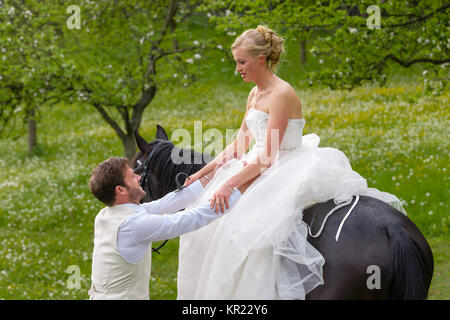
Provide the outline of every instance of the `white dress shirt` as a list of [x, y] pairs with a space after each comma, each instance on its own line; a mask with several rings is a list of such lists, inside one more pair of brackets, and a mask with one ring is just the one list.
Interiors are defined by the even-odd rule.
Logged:
[[[180, 191], [172, 192], [160, 199], [139, 205], [130, 203], [121, 204], [133, 209], [136, 213], [123, 221], [119, 228], [117, 236], [117, 247], [120, 254], [128, 263], [136, 263], [140, 261], [147, 251], [152, 241], [156, 241], [169, 239], [177, 237], [185, 233], [196, 230], [208, 224], [221, 215], [216, 213], [210, 206], [209, 202], [204, 203], [195, 208], [189, 210], [176, 212], [186, 207], [195, 201], [203, 190], [202, 183], [198, 180]], [[230, 208], [240, 198], [241, 194], [237, 188], [229, 198]], [[225, 209], [225, 214], [229, 211]]]

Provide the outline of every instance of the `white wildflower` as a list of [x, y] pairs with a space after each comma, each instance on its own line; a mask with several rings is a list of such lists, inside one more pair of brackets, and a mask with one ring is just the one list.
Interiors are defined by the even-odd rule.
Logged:
[[11, 9], [8, 10], [8, 14], [11, 16], [13, 16], [15, 12], [15, 8], [13, 6], [9, 8]]

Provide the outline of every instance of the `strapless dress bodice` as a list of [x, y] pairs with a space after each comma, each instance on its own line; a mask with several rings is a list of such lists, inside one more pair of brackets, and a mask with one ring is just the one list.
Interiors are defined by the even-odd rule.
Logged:
[[[266, 136], [269, 114], [262, 111], [255, 109], [253, 106], [249, 111], [247, 115], [246, 122], [247, 126], [255, 139], [255, 148], [259, 150], [264, 147], [264, 141]], [[303, 130], [305, 123], [305, 119], [289, 119], [287, 128], [281, 144], [280, 146], [280, 150], [287, 151], [293, 150], [301, 147], [302, 143], [302, 136]]]

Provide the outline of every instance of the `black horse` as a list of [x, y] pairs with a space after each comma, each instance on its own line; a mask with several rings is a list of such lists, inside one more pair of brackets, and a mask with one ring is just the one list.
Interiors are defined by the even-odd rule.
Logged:
[[[401, 300], [426, 299], [431, 281], [434, 267], [432, 251], [423, 235], [410, 219], [393, 207], [377, 199], [365, 196], [358, 196], [345, 206], [338, 208], [332, 199], [327, 202], [316, 204], [304, 210], [302, 219], [311, 229], [307, 240], [326, 258], [323, 270], [324, 284], [317, 287], [307, 294], [306, 299], [397, 299]], [[149, 201], [160, 198], [183, 184], [187, 176], [199, 171], [212, 157], [189, 149], [179, 149], [170, 142], [166, 133], [162, 127], [157, 126], [157, 139], [149, 143], [136, 132], [135, 135], [137, 144], [140, 150], [133, 160], [132, 166], [139, 175], [147, 168], [145, 188], [148, 193], [144, 201]], [[201, 164], [174, 163], [171, 158], [173, 151], [179, 156], [202, 159]], [[332, 209], [336, 209], [333, 214], [327, 215]], [[349, 216], [349, 207], [354, 207]], [[336, 240], [337, 233], [340, 238]]]

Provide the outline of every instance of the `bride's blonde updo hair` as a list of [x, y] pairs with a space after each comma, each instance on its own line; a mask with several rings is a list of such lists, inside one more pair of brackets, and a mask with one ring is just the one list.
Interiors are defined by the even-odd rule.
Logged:
[[280, 37], [272, 30], [265, 26], [260, 25], [255, 29], [249, 29], [244, 32], [236, 39], [231, 47], [232, 50], [239, 47], [244, 49], [255, 57], [261, 54], [265, 56], [269, 67], [273, 70], [279, 64], [281, 55], [284, 50], [284, 46], [283, 45], [284, 39]]

